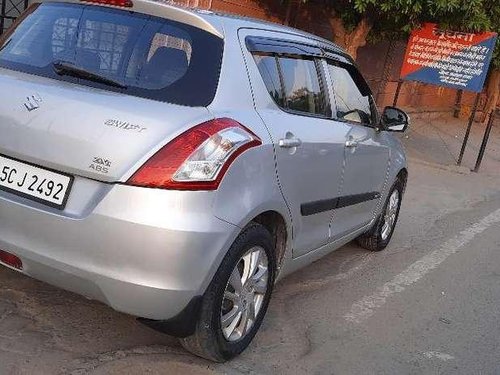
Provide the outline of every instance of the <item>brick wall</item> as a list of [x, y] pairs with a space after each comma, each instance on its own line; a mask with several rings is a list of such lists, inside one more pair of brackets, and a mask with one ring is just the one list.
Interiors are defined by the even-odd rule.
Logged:
[[[369, 83], [380, 106], [392, 104], [398, 83], [399, 73], [403, 59], [406, 41], [396, 41], [392, 43], [385, 41], [377, 44], [362, 47], [358, 53], [358, 65]], [[266, 10], [261, 6], [258, 0], [173, 0], [172, 3], [237, 14], [264, 19], [283, 24], [287, 18], [285, 7], [281, 4], [280, 0], [268, 1]], [[442, 110], [449, 110], [455, 106], [457, 94], [455, 90], [412, 82], [404, 82], [398, 102], [399, 106], [433, 111]], [[321, 5], [302, 6], [299, 0], [295, 0], [294, 10], [287, 19], [290, 25], [329, 39], [333, 38], [325, 10]], [[465, 116], [475, 97], [473, 93], [464, 92], [462, 102], [465, 106]], [[485, 97], [480, 102], [485, 103]]]
[[[331, 39], [332, 35], [324, 7], [319, 5], [302, 6], [301, 0], [294, 0], [293, 12], [287, 14], [281, 0], [267, 0], [265, 9], [258, 0], [163, 0], [167, 3], [177, 5], [238, 14], [267, 20], [279, 23], [287, 23], [291, 26]], [[392, 104], [398, 83], [399, 74], [407, 41], [396, 41], [392, 43], [385, 41], [377, 44], [362, 47], [358, 53], [358, 65], [369, 83], [380, 106]], [[457, 92], [453, 90], [414, 82], [405, 82], [402, 87], [398, 105], [402, 107], [411, 107], [417, 109], [433, 110], [450, 109], [455, 105]], [[464, 92], [462, 102], [465, 106], [465, 116], [473, 101], [475, 94]], [[481, 104], [486, 103], [486, 97], [481, 97]], [[13, 0], [0, 0], [9, 2]]]

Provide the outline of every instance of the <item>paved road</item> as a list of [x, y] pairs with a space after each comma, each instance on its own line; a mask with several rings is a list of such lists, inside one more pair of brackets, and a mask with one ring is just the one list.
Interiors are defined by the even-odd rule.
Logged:
[[382, 253], [369, 253], [351, 244], [286, 279], [277, 286], [269, 312], [261, 331], [248, 351], [239, 358], [227, 364], [215, 365], [185, 353], [175, 340], [144, 328], [132, 318], [115, 312], [100, 304], [54, 288], [5, 269], [0, 269], [0, 374], [64, 373], [75, 374], [181, 373], [192, 374], [226, 373], [231, 374], [423, 374], [491, 374], [500, 373], [500, 223], [500, 178], [458, 174], [413, 163], [410, 182], [398, 228], [390, 247]]

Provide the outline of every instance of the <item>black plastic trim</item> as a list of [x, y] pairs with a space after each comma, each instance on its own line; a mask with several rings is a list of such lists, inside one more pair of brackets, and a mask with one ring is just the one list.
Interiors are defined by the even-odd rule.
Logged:
[[247, 49], [251, 52], [270, 53], [290, 55], [296, 55], [316, 57], [323, 57], [323, 52], [320, 47], [300, 43], [277, 39], [272, 39], [264, 37], [254, 37], [250, 36], [245, 39]]
[[172, 318], [167, 320], [155, 320], [143, 318], [137, 318], [138, 321], [148, 327], [165, 334], [179, 338], [183, 338], [194, 335], [201, 308], [203, 296], [195, 296], [179, 314]]
[[341, 197], [340, 196], [338, 204], [337, 208], [342, 208], [372, 200], [380, 198], [380, 193], [376, 192], [369, 192], [371, 193], [366, 193], [360, 194]]
[[328, 211], [338, 208], [339, 198], [335, 198], [331, 199], [322, 200], [306, 203], [301, 205], [301, 212], [302, 216], [309, 216], [326, 211]]
[[305, 203], [301, 205], [301, 212], [302, 216], [310, 216], [319, 213], [336, 209], [342, 208], [372, 200], [380, 198], [381, 194], [377, 192], [366, 193], [346, 196], [336, 198], [321, 200]]

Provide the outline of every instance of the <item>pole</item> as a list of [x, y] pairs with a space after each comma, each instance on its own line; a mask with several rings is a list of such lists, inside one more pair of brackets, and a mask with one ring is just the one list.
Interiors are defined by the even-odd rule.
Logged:
[[[379, 83], [377, 89], [377, 94], [375, 95], [376, 101], [377, 102], [379, 102], [379, 97], [382, 90], [382, 86], [385, 89], [390, 77], [391, 72], [390, 69], [391, 68], [393, 64], [392, 65], [393, 46], [395, 45], [394, 40], [395, 39], [391, 37], [387, 50], [387, 51], [384, 62], [384, 66], [380, 82]], [[390, 59], [390, 64], [389, 62]]]
[[398, 99], [399, 99], [401, 89], [403, 82], [403, 80], [399, 80], [394, 99], [393, 104], [394, 107], [397, 106]]
[[457, 92], [455, 106], [454, 112], [454, 116], [455, 118], [459, 118], [460, 110], [462, 100], [463, 90], [461, 89], [460, 88]]
[[0, 0], [1, 1], [2, 1], [1, 5], [0, 16], [0, 34], [2, 34], [4, 30], [5, 21], [6, 11], [6, 4], [7, 0]]
[[489, 120], [487, 125], [483, 139], [478, 156], [475, 167], [473, 171], [477, 173], [479, 171], [484, 155], [488, 142], [490, 134], [492, 129], [495, 112], [496, 111], [492, 111], [490, 114]]
[[287, 6], [285, 17], [283, 24], [287, 26], [291, 25], [290, 24], [290, 21], [292, 9], [293, 5], [294, 5], [292, 0], [289, 0]]
[[468, 126], [466, 132], [463, 142], [459, 157], [457, 164], [457, 165], [461, 165], [465, 151], [468, 141], [469, 138], [472, 125], [475, 118], [476, 113], [480, 97], [481, 92], [478, 92], [476, 96], [472, 112], [469, 118]]

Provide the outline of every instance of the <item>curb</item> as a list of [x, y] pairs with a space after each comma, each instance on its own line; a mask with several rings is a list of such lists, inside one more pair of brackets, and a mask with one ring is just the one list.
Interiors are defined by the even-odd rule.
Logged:
[[413, 157], [409, 157], [408, 160], [409, 163], [413, 163], [422, 165], [436, 169], [444, 170], [455, 173], [464, 175], [468, 175], [472, 173], [470, 169], [466, 167], [462, 166], [454, 165], [447, 165], [429, 162], [418, 159]]

